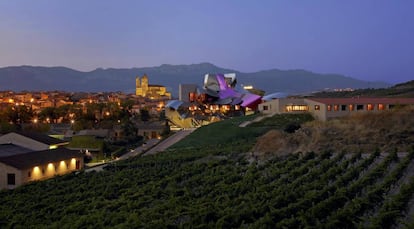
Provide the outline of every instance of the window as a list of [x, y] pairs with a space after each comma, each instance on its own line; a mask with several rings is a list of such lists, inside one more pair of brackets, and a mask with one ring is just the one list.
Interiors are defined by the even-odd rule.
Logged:
[[349, 104], [349, 110], [352, 111], [354, 110], [354, 105], [353, 104]]
[[263, 110], [269, 110], [268, 106], [263, 106]]
[[378, 104], [378, 110], [384, 110], [385, 109], [384, 104]]
[[76, 160], [76, 169], [79, 170], [80, 168], [80, 161], [78, 160]]
[[334, 107], [334, 111], [338, 111], [339, 109], [339, 105], [335, 104]]
[[346, 107], [348, 106], [345, 105], [341, 105], [341, 109], [342, 111], [346, 111]]
[[13, 173], [8, 173], [7, 176], [7, 184], [10, 185], [15, 185], [15, 174]]
[[367, 104], [367, 110], [372, 111], [370, 110], [374, 110], [374, 108], [373, 104]]
[[28, 176], [30, 179], [31, 175], [31, 171], [28, 172]]
[[356, 110], [363, 110], [364, 109], [364, 105], [359, 104], [359, 105], [356, 106]]
[[306, 105], [286, 105], [286, 111], [290, 112], [291, 111], [306, 111], [308, 110], [308, 106]]
[[332, 106], [331, 105], [327, 105], [327, 111], [331, 111], [332, 110]]
[[320, 106], [319, 105], [315, 105], [314, 108], [314, 110], [320, 110]]

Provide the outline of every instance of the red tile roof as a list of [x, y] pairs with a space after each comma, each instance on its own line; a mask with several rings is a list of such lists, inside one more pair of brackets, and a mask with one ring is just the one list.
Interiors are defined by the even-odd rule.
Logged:
[[370, 103], [375, 104], [414, 104], [414, 98], [307, 98], [310, 100], [325, 104], [366, 104]]

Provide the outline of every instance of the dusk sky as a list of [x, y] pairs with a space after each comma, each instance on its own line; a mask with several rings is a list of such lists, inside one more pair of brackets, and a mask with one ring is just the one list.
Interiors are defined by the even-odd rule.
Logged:
[[258, 1], [228, 0], [189, 1], [169, 0], [162, 1], [116, 0], [1, 0], [0, 5], [0, 67], [25, 65], [48, 66], [64, 66], [84, 71], [90, 71], [98, 67], [109, 68], [149, 67], [164, 64], [186, 64], [209, 62], [218, 66], [246, 72], [271, 69], [303, 69], [320, 73], [336, 73], [371, 81], [383, 81], [392, 83], [403, 82], [414, 79], [414, 0], [392, 0], [302, 1], [292, 1], [262, 0]]

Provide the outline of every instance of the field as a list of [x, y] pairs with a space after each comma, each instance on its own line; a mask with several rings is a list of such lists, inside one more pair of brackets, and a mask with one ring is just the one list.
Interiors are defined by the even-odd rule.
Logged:
[[[257, 137], [270, 129], [259, 123], [245, 130], [238, 126], [242, 120], [232, 119], [221, 123], [201, 128], [192, 136], [165, 152], [157, 155], [133, 158], [112, 165], [102, 172], [72, 174], [26, 185], [15, 190], [0, 192], [0, 228], [26, 228], [30, 227], [71, 228], [182, 228], [299, 228], [303, 227], [320, 228], [389, 228], [397, 225], [403, 228], [413, 228], [414, 224], [414, 179], [412, 175], [414, 170], [414, 149], [404, 153], [390, 152], [382, 153], [378, 151], [366, 152], [333, 152], [329, 151], [300, 153], [269, 157], [265, 160], [249, 160], [249, 153]], [[223, 133], [227, 138], [214, 145], [214, 137], [208, 138], [213, 133]], [[196, 145], [198, 136], [207, 138], [208, 144], [200, 140]], [[299, 116], [279, 117], [283, 119], [290, 118], [297, 121]], [[282, 125], [272, 126], [283, 131], [286, 127]], [[278, 123], [277, 117], [272, 122]]]

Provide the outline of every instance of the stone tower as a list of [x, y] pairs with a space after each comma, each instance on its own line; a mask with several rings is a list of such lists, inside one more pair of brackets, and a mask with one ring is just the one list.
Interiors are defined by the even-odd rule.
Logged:
[[149, 89], [148, 84], [148, 78], [146, 74], [144, 74], [144, 75], [141, 79], [141, 80], [142, 96], [145, 97], [147, 96], [148, 90]]
[[136, 79], [136, 95], [138, 96], [142, 96], [142, 92], [141, 81], [139, 76], [137, 76]]

